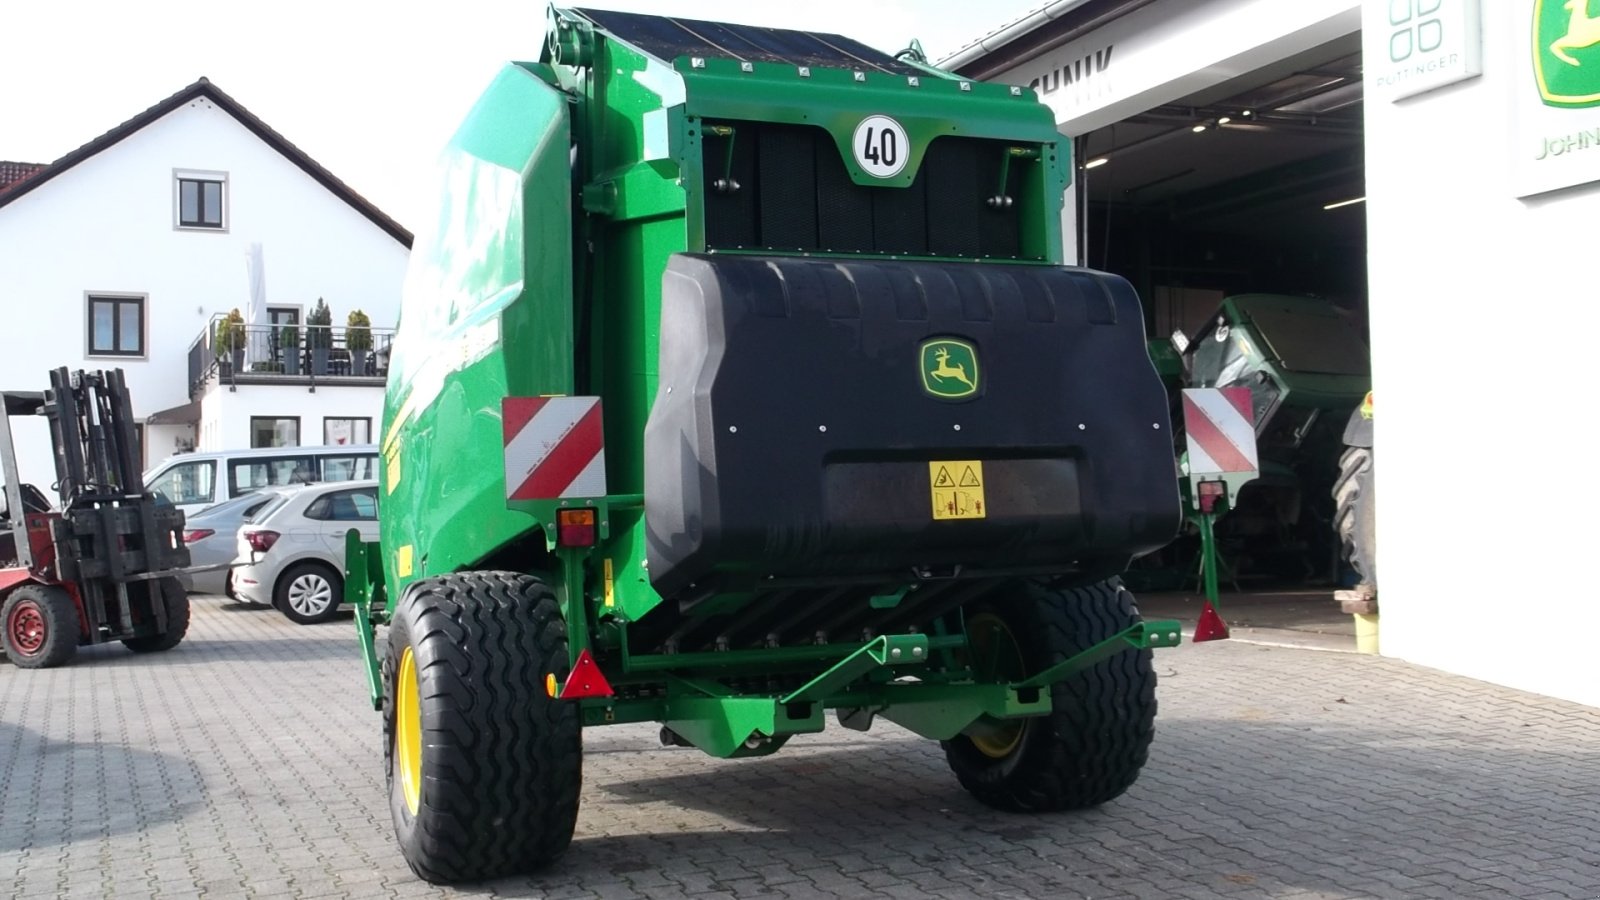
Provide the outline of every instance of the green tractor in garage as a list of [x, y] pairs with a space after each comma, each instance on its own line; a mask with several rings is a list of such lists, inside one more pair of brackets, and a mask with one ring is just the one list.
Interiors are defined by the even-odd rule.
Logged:
[[983, 804], [1026, 812], [1089, 808], [1125, 792], [1147, 760], [1156, 709], [1152, 648], [1177, 645], [1179, 623], [1144, 621], [1118, 575], [1177, 534], [1180, 512], [1166, 396], [1144, 350], [1142, 305], [1126, 280], [1061, 264], [1061, 201], [1072, 161], [1049, 110], [1022, 88], [975, 82], [836, 36], [601, 11], [553, 10], [541, 61], [506, 66], [473, 108], [441, 157], [441, 208], [416, 240], [390, 372], [383, 426], [380, 542], [348, 541], [347, 579], [374, 705], [381, 710], [391, 813], [404, 858], [421, 877], [441, 883], [488, 878], [546, 865], [570, 844], [578, 811], [583, 727], [658, 722], [662, 741], [725, 758], [771, 755], [793, 737], [820, 732], [830, 710], [842, 727], [865, 730], [880, 718], [941, 745], [957, 781]]
[[1261, 466], [1260, 477], [1244, 487], [1228, 515], [1218, 521], [1217, 538], [1235, 572], [1263, 574], [1278, 580], [1302, 580], [1324, 574], [1337, 581], [1341, 537], [1348, 543], [1349, 508], [1333, 502], [1336, 478], [1342, 486], [1350, 481], [1340, 464], [1346, 422], [1371, 387], [1369, 349], [1356, 322], [1329, 300], [1315, 297], [1268, 294], [1230, 296], [1194, 337], [1174, 335], [1170, 350], [1153, 346], [1152, 358], [1168, 361], [1174, 403], [1181, 387], [1247, 387], [1250, 391]]

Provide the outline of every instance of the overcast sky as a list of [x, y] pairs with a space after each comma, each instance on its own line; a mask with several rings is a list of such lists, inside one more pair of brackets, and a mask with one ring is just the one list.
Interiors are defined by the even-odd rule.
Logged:
[[[537, 0], [455, 0], [422, 4], [393, 0], [277, 0], [271, 3], [187, 3], [159, 0], [72, 2], [6, 3], [0, 76], [6, 98], [0, 105], [0, 159], [48, 163], [204, 75], [407, 227], [412, 227], [434, 186], [424, 183], [433, 158], [475, 97], [504, 61], [538, 57], [547, 6]], [[892, 54], [916, 36], [934, 61], [1044, 4], [1042, 0], [822, 0], [593, 0], [589, 6], [845, 34]]]

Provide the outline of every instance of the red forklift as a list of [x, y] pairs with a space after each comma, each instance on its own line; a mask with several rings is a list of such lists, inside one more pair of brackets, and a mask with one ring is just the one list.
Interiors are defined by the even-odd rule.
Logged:
[[[121, 370], [85, 372], [52, 371], [48, 392], [0, 391], [0, 480], [0, 648], [14, 665], [42, 669], [67, 663], [81, 646], [118, 640], [135, 652], [165, 651], [176, 646], [186, 634], [190, 613], [189, 601], [178, 576], [190, 562], [182, 537], [183, 512], [158, 500], [143, 488], [130, 399]], [[54, 452], [59, 510], [36, 486], [21, 483], [10, 422], [13, 416], [42, 416], [47, 418]]]

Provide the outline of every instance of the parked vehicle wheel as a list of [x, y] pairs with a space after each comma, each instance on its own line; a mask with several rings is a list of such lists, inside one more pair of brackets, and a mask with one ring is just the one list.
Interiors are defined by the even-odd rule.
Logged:
[[191, 606], [187, 593], [176, 578], [162, 579], [163, 600], [167, 622], [167, 629], [162, 634], [125, 639], [121, 642], [133, 652], [158, 652], [173, 649], [184, 639], [190, 622]]
[[17, 666], [23, 668], [47, 668], [65, 664], [75, 655], [81, 634], [80, 621], [76, 607], [67, 591], [60, 587], [26, 583], [11, 591], [0, 608], [0, 635], [7, 657]]
[[[1124, 793], [1134, 782], [1147, 759], [1154, 732], [1156, 678], [1150, 650], [1128, 650], [1116, 654], [1051, 687], [1052, 712], [1044, 717], [1003, 722], [989, 720], [943, 744], [948, 762], [963, 787], [983, 803], [1003, 810], [1038, 812], [1090, 808]], [[970, 610], [966, 619], [974, 664], [984, 680], [1013, 681], [1064, 660], [1141, 621], [1133, 599], [1117, 577], [1081, 588], [1053, 590], [1031, 584], [1012, 595]]]
[[304, 625], [321, 623], [332, 618], [337, 611], [343, 592], [342, 577], [330, 567], [322, 563], [307, 562], [293, 565], [281, 574], [274, 588], [274, 605], [292, 621]]
[[1349, 559], [1363, 583], [1376, 590], [1375, 494], [1373, 469], [1375, 460], [1373, 449], [1368, 447], [1347, 447], [1340, 459], [1340, 473], [1333, 492], [1337, 507], [1335, 521], [1345, 558]]
[[539, 579], [518, 573], [464, 572], [420, 581], [401, 599], [390, 625], [383, 669], [385, 761], [390, 806], [401, 851], [414, 873], [432, 883], [475, 881], [532, 871], [554, 860], [570, 844], [578, 812], [582, 749], [577, 705], [549, 697], [544, 679], [550, 674], [561, 682], [569, 669], [566, 629], [552, 591]]

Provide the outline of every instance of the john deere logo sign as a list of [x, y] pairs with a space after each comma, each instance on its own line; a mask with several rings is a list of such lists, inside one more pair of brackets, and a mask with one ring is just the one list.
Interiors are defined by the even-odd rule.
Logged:
[[1527, 62], [1517, 66], [1513, 125], [1515, 190], [1518, 197], [1528, 197], [1600, 180], [1600, 0], [1514, 0], [1502, 6], [1508, 23], [1515, 23], [1516, 31], [1509, 35]]
[[1533, 55], [1536, 79], [1543, 102], [1553, 107], [1580, 108], [1600, 106], [1600, 15], [1591, 14], [1600, 0], [1534, 0]]
[[978, 390], [980, 375], [976, 350], [971, 344], [959, 339], [943, 338], [925, 341], [921, 346], [920, 359], [922, 383], [927, 394], [943, 399], [959, 399], [974, 395]]

